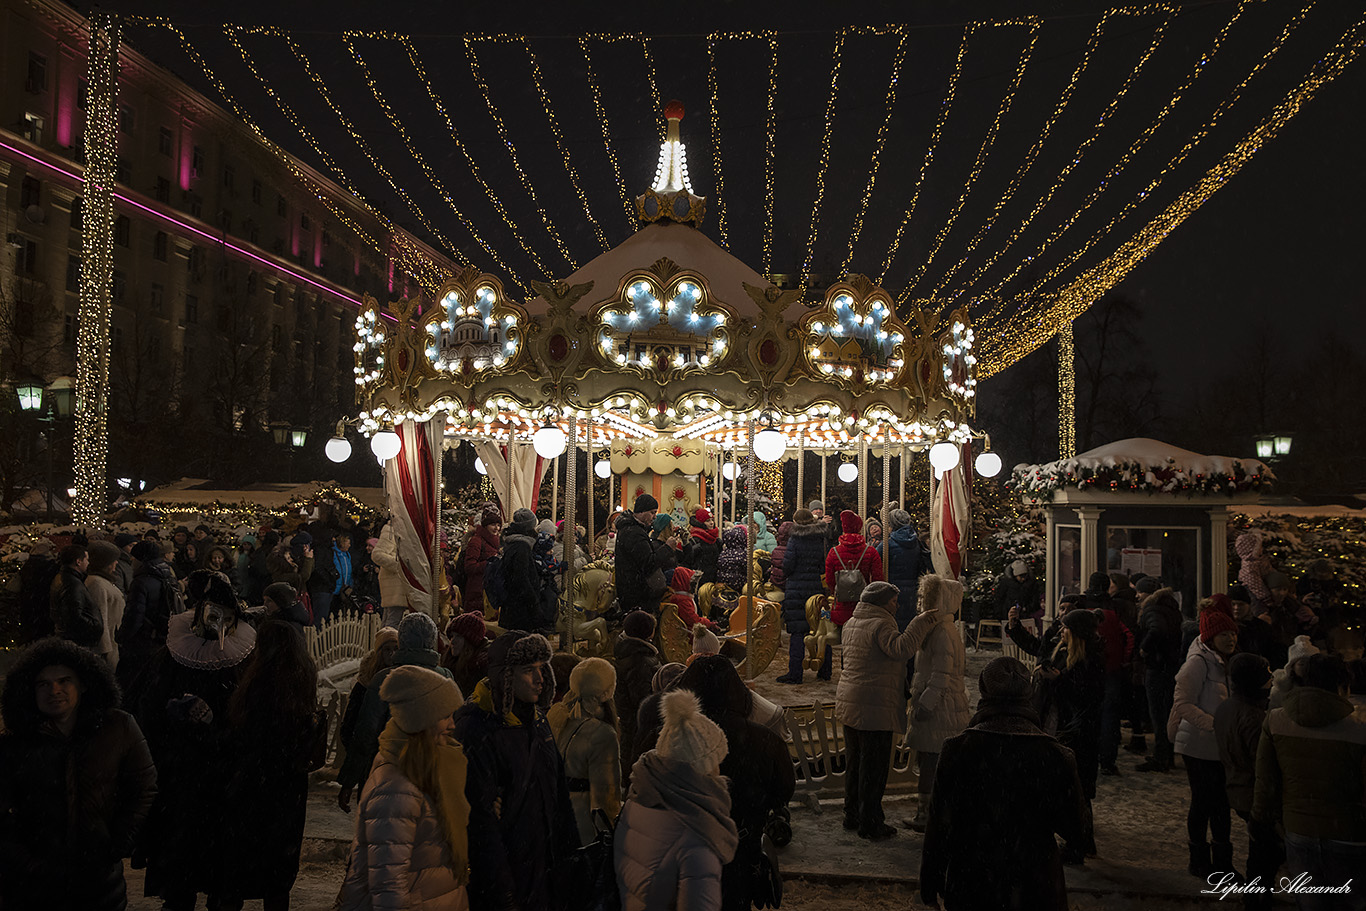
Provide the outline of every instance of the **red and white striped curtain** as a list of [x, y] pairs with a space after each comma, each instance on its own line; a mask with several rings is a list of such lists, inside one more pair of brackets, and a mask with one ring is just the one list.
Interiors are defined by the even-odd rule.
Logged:
[[422, 423], [406, 421], [394, 426], [401, 442], [399, 454], [385, 463], [385, 478], [391, 521], [395, 527], [400, 571], [409, 590], [408, 602], [412, 608], [435, 616], [437, 607], [434, 596], [431, 550], [439, 517], [439, 493], [436, 489], [436, 460], [441, 452], [441, 436], [444, 420], [439, 418]]
[[964, 444], [958, 465], [943, 475], [938, 484], [931, 502], [931, 556], [936, 574], [957, 580], [963, 573], [963, 560], [969, 539], [971, 518], [970, 514], [971, 480], [970, 470], [971, 444]]

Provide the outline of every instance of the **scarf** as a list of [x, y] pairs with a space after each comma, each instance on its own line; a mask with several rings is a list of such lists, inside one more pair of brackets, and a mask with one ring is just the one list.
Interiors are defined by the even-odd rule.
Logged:
[[1039, 715], [1027, 699], [997, 699], [982, 697], [979, 702], [977, 711], [968, 722], [969, 727], [1001, 733], [1042, 734]]
[[[443, 738], [438, 741], [434, 776], [440, 791], [439, 800], [434, 800], [432, 795], [423, 793], [432, 805], [444, 832], [452, 857], [452, 872], [458, 885], [466, 885], [469, 881], [468, 823], [469, 817], [469, 805], [465, 795], [467, 760], [460, 745], [453, 740]], [[391, 718], [378, 740], [378, 752], [380, 757], [402, 771], [403, 767], [400, 757], [409, 740], [409, 735], [401, 730]]]
[[651, 750], [641, 756], [632, 769], [629, 798], [646, 807], [666, 810], [679, 817], [685, 826], [710, 846], [726, 864], [732, 859], [739, 844], [738, 831], [730, 816], [731, 802], [725, 779], [702, 774], [689, 763], [668, 759]]
[[691, 538], [709, 544], [716, 544], [719, 533], [717, 529], [713, 528], [707, 528], [691, 527], [689, 531]]

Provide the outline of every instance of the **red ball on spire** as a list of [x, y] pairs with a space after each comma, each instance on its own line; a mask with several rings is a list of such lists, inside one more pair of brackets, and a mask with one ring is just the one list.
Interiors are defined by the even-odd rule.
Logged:
[[666, 106], [664, 112], [666, 119], [672, 121], [676, 120], [681, 121], [685, 113], [684, 105], [679, 100], [671, 100]]

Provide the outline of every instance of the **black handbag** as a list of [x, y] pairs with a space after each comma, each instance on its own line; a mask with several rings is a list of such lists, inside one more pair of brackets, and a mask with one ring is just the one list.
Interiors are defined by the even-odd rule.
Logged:
[[753, 865], [752, 877], [753, 889], [752, 899], [755, 909], [780, 908], [783, 894], [783, 882], [777, 856], [777, 848], [766, 831], [761, 838], [761, 849]]
[[601, 808], [591, 811], [598, 836], [595, 840], [571, 853], [559, 865], [554, 879], [558, 894], [566, 897], [566, 907], [571, 911], [620, 911], [621, 905], [614, 860], [614, 827]]

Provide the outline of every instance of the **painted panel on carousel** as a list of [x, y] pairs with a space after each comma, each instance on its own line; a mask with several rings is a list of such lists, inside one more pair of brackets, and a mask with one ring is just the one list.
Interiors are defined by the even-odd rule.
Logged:
[[490, 369], [506, 370], [512, 368], [522, 353], [524, 313], [505, 299], [501, 284], [497, 278], [471, 268], [455, 276], [438, 290], [438, 304], [424, 320], [427, 360], [438, 370], [468, 379]]
[[807, 369], [813, 376], [859, 391], [896, 386], [907, 366], [907, 331], [894, 312], [890, 295], [863, 276], [854, 274], [849, 281], [832, 285], [827, 292], [825, 306], [804, 316], [795, 334], [804, 344], [804, 356]]
[[705, 280], [690, 272], [680, 271], [677, 265], [666, 258], [657, 261], [648, 271], [633, 274], [622, 282], [617, 298], [597, 308], [595, 348], [599, 360], [606, 365], [629, 368], [661, 381], [686, 372], [704, 371], [726, 357], [731, 339], [727, 326], [732, 317], [725, 308], [711, 300]]
[[613, 475], [621, 475], [625, 474], [642, 475], [649, 471], [651, 445], [649, 440], [633, 440], [613, 439], [611, 447], [611, 466]]
[[696, 475], [703, 469], [705, 461], [705, 443], [699, 439], [684, 439], [665, 437], [651, 440], [649, 468], [653, 472], [660, 475], [678, 472], [687, 475]]

